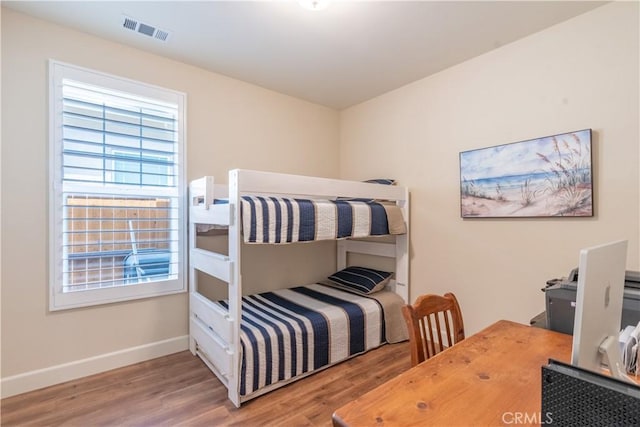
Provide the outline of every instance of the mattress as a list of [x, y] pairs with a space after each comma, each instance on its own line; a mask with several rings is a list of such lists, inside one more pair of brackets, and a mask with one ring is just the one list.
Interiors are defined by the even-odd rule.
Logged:
[[[261, 389], [334, 364], [377, 347], [387, 342], [396, 342], [407, 337], [401, 314], [402, 299], [392, 292], [382, 291], [378, 297], [357, 295], [320, 284], [302, 286], [247, 296], [242, 298], [240, 396], [249, 396]], [[227, 301], [217, 301], [223, 308], [228, 309]]]
[[[319, 200], [252, 196], [242, 196], [241, 207], [243, 242], [248, 243], [261, 243], [278, 244], [349, 238], [405, 234], [406, 226], [401, 209], [393, 203], [376, 201], [368, 199], [332, 200]], [[226, 226], [219, 225], [197, 224], [197, 232], [204, 233], [214, 230], [226, 230]], [[228, 199], [215, 199], [214, 205], [228, 205]]]
[[242, 214], [243, 234], [245, 243], [286, 243], [377, 236], [392, 234], [404, 234], [406, 230], [400, 208], [394, 204], [385, 204], [370, 200], [318, 200], [249, 196], [243, 196], [242, 201]]

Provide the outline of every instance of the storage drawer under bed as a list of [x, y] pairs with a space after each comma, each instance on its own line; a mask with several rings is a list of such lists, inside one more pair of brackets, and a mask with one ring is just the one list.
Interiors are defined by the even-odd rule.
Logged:
[[224, 342], [213, 334], [206, 325], [192, 316], [190, 322], [191, 335], [196, 342], [197, 350], [207, 358], [224, 377], [228, 378], [232, 376], [232, 354], [227, 343]]

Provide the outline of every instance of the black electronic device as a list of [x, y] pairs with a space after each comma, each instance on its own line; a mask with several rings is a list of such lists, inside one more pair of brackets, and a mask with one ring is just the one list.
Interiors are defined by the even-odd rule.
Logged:
[[640, 425], [640, 386], [622, 381], [609, 376], [583, 369], [550, 359], [549, 364], [541, 368], [542, 400], [540, 416], [545, 425], [578, 426], [635, 426]]

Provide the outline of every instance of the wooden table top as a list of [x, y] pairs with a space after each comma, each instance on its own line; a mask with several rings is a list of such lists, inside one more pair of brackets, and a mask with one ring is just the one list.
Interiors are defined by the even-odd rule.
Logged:
[[516, 417], [529, 423], [541, 424], [541, 366], [546, 365], [549, 358], [569, 363], [571, 356], [572, 336], [507, 321], [501, 320], [355, 400], [338, 409], [333, 415], [333, 423], [337, 426], [386, 426], [465, 425], [499, 425], [514, 424]]

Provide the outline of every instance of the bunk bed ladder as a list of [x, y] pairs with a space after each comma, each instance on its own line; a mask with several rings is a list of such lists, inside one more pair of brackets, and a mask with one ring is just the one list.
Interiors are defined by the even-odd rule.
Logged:
[[[239, 215], [237, 184], [230, 195], [228, 209], [209, 209], [214, 202], [212, 191], [202, 192], [203, 187], [208, 190], [213, 189], [213, 178], [207, 177], [196, 182], [190, 196], [192, 200], [189, 227], [190, 238], [189, 247], [189, 270], [190, 338], [189, 347], [192, 354], [198, 355], [225, 385], [229, 391], [229, 398], [236, 406], [240, 407], [239, 383], [240, 359], [238, 354], [240, 325], [241, 284], [239, 271], [240, 265], [240, 236], [239, 221], [231, 219]], [[197, 248], [198, 223], [220, 225], [228, 225], [229, 237], [229, 256]], [[198, 291], [198, 270], [228, 284], [229, 309], [225, 310], [202, 295]], [[203, 201], [193, 197], [199, 194], [205, 194]]]

